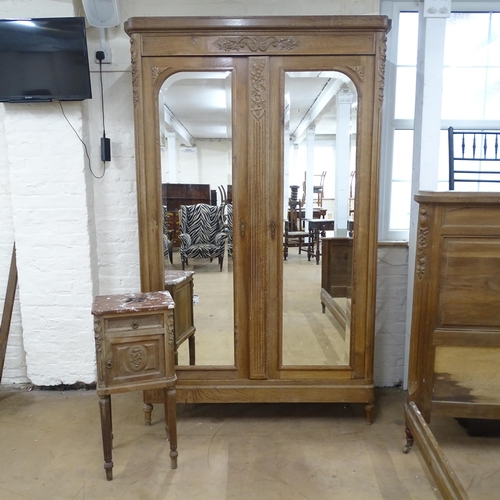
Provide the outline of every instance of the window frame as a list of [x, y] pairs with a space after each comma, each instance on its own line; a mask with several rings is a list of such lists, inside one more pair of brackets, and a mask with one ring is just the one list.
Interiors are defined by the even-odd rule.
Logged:
[[[387, 38], [387, 45], [384, 101], [382, 117], [381, 156], [379, 219], [379, 241], [396, 241], [400, 240], [409, 241], [409, 230], [390, 230], [391, 202], [393, 171], [394, 130], [414, 130], [414, 119], [395, 119], [395, 105], [398, 50], [399, 16], [401, 12], [419, 12], [419, 7], [422, 2], [405, 0], [381, 0], [380, 10], [382, 15], [387, 15], [392, 21], [392, 27]], [[459, 129], [475, 130], [500, 129], [500, 120], [441, 120], [440, 130], [447, 130], [449, 126]], [[453, 0], [452, 5], [452, 12], [500, 12], [500, 1], [484, 0], [478, 2]]]

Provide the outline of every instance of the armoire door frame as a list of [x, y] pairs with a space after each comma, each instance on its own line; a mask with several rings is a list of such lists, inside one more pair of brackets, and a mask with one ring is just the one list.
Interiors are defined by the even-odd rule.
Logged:
[[[373, 358], [376, 276], [380, 124], [385, 68], [385, 44], [390, 22], [385, 16], [314, 16], [308, 17], [188, 18], [130, 18], [124, 26], [131, 39], [132, 77], [135, 122], [141, 287], [144, 291], [163, 290], [163, 257], [161, 237], [161, 181], [157, 124], [159, 87], [169, 69], [168, 61], [174, 58], [182, 63], [197, 58], [241, 58], [247, 61], [247, 87], [245, 99], [233, 111], [233, 130], [241, 122], [248, 138], [234, 154], [233, 167], [239, 169], [235, 181], [246, 194], [235, 204], [234, 223], [235, 247], [240, 246], [249, 259], [235, 256], [235, 316], [239, 365], [235, 367], [178, 367], [178, 401], [187, 402], [349, 402], [366, 404], [366, 417], [370, 420], [374, 401]], [[282, 175], [275, 163], [282, 165], [283, 152], [281, 104], [276, 97], [281, 82], [277, 72], [269, 70], [273, 59], [294, 56], [344, 58], [348, 63], [342, 69], [357, 87], [359, 104], [358, 123], [356, 186], [353, 300], [353, 346], [350, 366], [285, 369], [276, 365], [277, 339], [282, 325], [279, 284], [282, 277]], [[273, 196], [262, 196], [272, 190]]]

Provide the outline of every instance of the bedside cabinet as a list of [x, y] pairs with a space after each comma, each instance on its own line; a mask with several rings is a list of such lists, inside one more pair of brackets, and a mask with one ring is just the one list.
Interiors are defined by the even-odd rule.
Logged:
[[[178, 365], [177, 352], [179, 347], [184, 341], [188, 340], [189, 344], [189, 365], [195, 365], [195, 335], [196, 329], [194, 325], [193, 300], [193, 289], [194, 285], [193, 281], [194, 271], [170, 270], [166, 270], [164, 276], [165, 289], [170, 293], [175, 303], [174, 316], [174, 336], [175, 364]], [[163, 390], [149, 390], [144, 392], [143, 398], [144, 406], [145, 425], [151, 425], [151, 415], [153, 408], [153, 404], [158, 404], [164, 402]]]
[[111, 395], [121, 393], [151, 389], [161, 390], [164, 396], [165, 416], [170, 444], [171, 468], [177, 468], [176, 395], [175, 385], [176, 381], [174, 355], [174, 301], [168, 291], [101, 296], [95, 297], [92, 308], [94, 323], [97, 370], [97, 394], [99, 398], [105, 470], [107, 479], [112, 480], [112, 438]]
[[193, 290], [194, 286], [193, 279], [194, 271], [166, 270], [164, 276], [165, 289], [170, 293], [175, 304], [174, 315], [175, 357], [175, 363], [178, 364], [177, 353], [179, 346], [187, 339], [189, 343], [189, 365], [195, 365], [195, 336], [196, 329], [194, 325], [193, 300]]

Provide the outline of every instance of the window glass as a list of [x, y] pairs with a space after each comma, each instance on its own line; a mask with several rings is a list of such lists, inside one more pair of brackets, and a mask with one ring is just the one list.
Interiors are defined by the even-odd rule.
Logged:
[[485, 66], [488, 64], [489, 42], [490, 35], [489, 31], [490, 17], [490, 13], [454, 13], [447, 19], [446, 26], [444, 58], [444, 66], [461, 67]]
[[396, 130], [394, 134], [393, 163], [392, 188], [391, 204], [390, 229], [395, 231], [407, 229], [409, 227], [410, 213], [411, 189], [412, 167], [413, 137], [413, 130]]
[[485, 68], [470, 67], [468, 68], [446, 67], [443, 70], [443, 84], [441, 119], [456, 120], [472, 120], [483, 119], [485, 114], [485, 86], [487, 74]]
[[418, 33], [418, 13], [414, 12], [401, 12], [399, 18], [398, 54], [397, 59], [397, 66], [416, 66], [417, 61]]
[[397, 70], [396, 91], [395, 110], [395, 119], [413, 119], [415, 106], [416, 76], [416, 67], [398, 67]]

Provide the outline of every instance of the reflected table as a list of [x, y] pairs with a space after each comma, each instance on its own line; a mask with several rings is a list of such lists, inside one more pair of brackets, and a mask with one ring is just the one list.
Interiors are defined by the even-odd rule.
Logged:
[[321, 237], [326, 235], [326, 231], [334, 231], [334, 220], [314, 219], [313, 220], [309, 219], [308, 222], [309, 239], [310, 243], [308, 249], [308, 260], [310, 260], [311, 256], [315, 256], [316, 260], [316, 264], [319, 265], [320, 258], [321, 252], [320, 248], [321, 244]]

